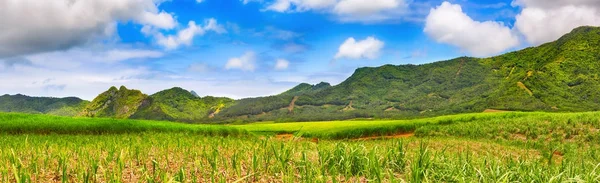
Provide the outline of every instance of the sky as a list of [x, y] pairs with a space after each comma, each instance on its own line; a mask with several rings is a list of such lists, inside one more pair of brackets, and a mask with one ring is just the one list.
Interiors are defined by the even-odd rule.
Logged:
[[278, 94], [302, 82], [314, 84], [324, 81], [335, 85], [343, 81], [359, 67], [375, 67], [387, 64], [424, 64], [462, 56], [487, 57], [538, 45], [555, 40], [577, 27], [585, 25], [600, 26], [600, 0], [450, 0], [446, 1], [438, 0], [54, 0], [50, 1], [28, 0], [0, 0], [0, 94], [23, 94], [33, 96], [65, 97], [74, 96], [89, 100], [112, 86], [124, 86], [150, 94], [174, 87], [193, 90], [200, 95], [223, 96], [237, 99]]

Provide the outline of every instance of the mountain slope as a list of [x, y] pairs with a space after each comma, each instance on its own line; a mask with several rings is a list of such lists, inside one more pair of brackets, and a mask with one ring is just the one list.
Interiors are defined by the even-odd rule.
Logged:
[[[528, 111], [600, 111], [600, 27], [580, 27], [553, 42], [489, 58], [476, 58], [464, 57], [421, 65], [386, 65], [378, 67], [359, 68], [346, 80], [335, 86], [323, 82], [315, 85], [304, 83], [278, 95], [236, 100], [214, 97], [198, 97], [195, 93], [176, 87], [148, 96], [137, 90], [130, 90], [122, 86], [120, 89], [113, 87], [101, 94], [82, 110], [80, 116], [149, 119], [194, 122], [275, 121], [299, 121], [336, 120], [356, 118], [412, 118], [460, 113], [481, 112], [488, 109]], [[54, 99], [4, 95], [0, 99], [0, 110], [40, 113], [71, 114], [86, 102], [76, 98]]]
[[118, 89], [113, 86], [107, 91], [102, 93], [86, 106], [80, 114], [81, 116], [92, 117], [105, 117], [124, 118], [128, 118], [135, 113], [142, 104], [147, 102], [147, 96], [138, 90], [130, 90], [123, 86]]
[[15, 95], [6, 95], [0, 96], [0, 111], [5, 112], [37, 113], [57, 115], [64, 116], [74, 116], [81, 111], [84, 107], [89, 102], [75, 97], [60, 98], [42, 97], [32, 97], [19, 94]]
[[[470, 112], [479, 112], [489, 109], [532, 111], [588, 111], [600, 109], [600, 80], [598, 76], [600, 69], [600, 27], [580, 27], [565, 35], [556, 41], [539, 46], [484, 59], [464, 57], [422, 65], [408, 65], [358, 68], [353, 75], [338, 85], [313, 92], [308, 92], [312, 87], [308, 84], [302, 84], [282, 94], [273, 96], [240, 100], [232, 107], [223, 111], [221, 120], [235, 119], [248, 121], [271, 120], [320, 120], [343, 119], [361, 117], [387, 117], [406, 118]], [[290, 96], [296, 96], [294, 112], [290, 113], [285, 109], [295, 97]]]
[[223, 108], [230, 105], [234, 100], [226, 98], [211, 97], [209, 96], [201, 98], [188, 91], [178, 87], [177, 87], [166, 90], [164, 90], [152, 95], [148, 99], [149, 102], [141, 106], [137, 112], [130, 117], [132, 118], [145, 119], [164, 120], [187, 121], [198, 121], [209, 118], [212, 113], [213, 117], [217, 113]]
[[[495, 69], [496, 78], [504, 78], [502, 84], [491, 97], [490, 104], [499, 108], [527, 110], [540, 110], [587, 111], [600, 109], [600, 93], [598, 89], [600, 85], [600, 80], [598, 76], [600, 69], [600, 29], [595, 27], [580, 27], [565, 35], [556, 41], [541, 45], [541, 46], [486, 59], [482, 61]], [[501, 101], [522, 101], [526, 100], [529, 102], [509, 103]], [[517, 91], [522, 95], [510, 95]], [[532, 96], [522, 94], [527, 93]]]

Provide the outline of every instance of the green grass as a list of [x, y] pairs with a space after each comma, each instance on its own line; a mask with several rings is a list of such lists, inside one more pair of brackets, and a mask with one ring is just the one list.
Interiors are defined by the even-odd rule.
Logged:
[[417, 119], [411, 120], [361, 120], [339, 121], [311, 122], [270, 123], [263, 122], [259, 123], [254, 123], [242, 125], [232, 125], [232, 126], [252, 132], [262, 134], [271, 134], [296, 133], [306, 137], [313, 137], [331, 139], [340, 139], [355, 138], [371, 136], [391, 135], [401, 133], [413, 132], [419, 128], [424, 126], [437, 125], [444, 125], [467, 122], [483, 122], [494, 119], [507, 119], [522, 118], [531, 116], [546, 115], [554, 115], [551, 113], [533, 113], [511, 112], [505, 113], [480, 113], [453, 115], [430, 118]]
[[[511, 113], [466, 114], [414, 120], [313, 122], [305, 123], [262, 123], [224, 126], [208, 125], [191, 125], [157, 121], [123, 120], [95, 118], [71, 118], [28, 114], [0, 113], [0, 182], [237, 182], [485, 182], [600, 182], [600, 133], [600, 112], [576, 113]], [[416, 137], [382, 140], [330, 140], [340, 138], [348, 138], [398, 133], [404, 130], [414, 132]], [[295, 133], [300, 136], [323, 138], [316, 143], [302, 138], [283, 139], [247, 135], [247, 131], [266, 134]]]
[[598, 163], [588, 151], [581, 151], [560, 157], [551, 157], [549, 162], [546, 156], [536, 149], [518, 148], [482, 141], [443, 138], [372, 141], [322, 141], [318, 143], [298, 140], [286, 141], [270, 138], [263, 139], [257, 138], [213, 137], [174, 133], [139, 133], [133, 134], [89, 135], [5, 135], [0, 138], [0, 182], [236, 182], [401, 182], [595, 182], [599, 181], [600, 171], [596, 170]]
[[139, 120], [126, 120], [120, 119], [98, 118], [70, 117], [64, 117], [45, 115], [10, 113], [0, 113], [0, 133], [15, 134], [94, 134], [98, 135], [107, 134], [133, 133], [152, 132], [173, 132], [190, 133], [220, 136], [234, 136], [249, 135], [245, 130], [223, 126], [215, 125], [198, 125], [159, 121]]

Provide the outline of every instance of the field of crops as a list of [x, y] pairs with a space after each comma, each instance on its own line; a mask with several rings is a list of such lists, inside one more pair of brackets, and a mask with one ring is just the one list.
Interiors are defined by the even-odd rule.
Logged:
[[[50, 116], [0, 113], [0, 182], [368, 182], [600, 182], [600, 113], [515, 113], [469, 114], [403, 121], [363, 121], [288, 123], [263, 123], [225, 126], [191, 125], [153, 121], [144, 121], [54, 117]], [[392, 135], [398, 133], [414, 133], [414, 137], [386, 139], [362, 139], [358, 138]], [[273, 134], [295, 134], [290, 138], [276, 138]]]

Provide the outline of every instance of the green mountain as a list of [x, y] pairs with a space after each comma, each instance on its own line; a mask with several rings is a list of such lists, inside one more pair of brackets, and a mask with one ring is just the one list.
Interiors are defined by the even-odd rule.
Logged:
[[210, 118], [219, 113], [221, 109], [229, 106], [233, 103], [232, 99], [227, 98], [211, 97], [209, 96], [201, 98], [188, 91], [178, 87], [177, 87], [162, 91], [161, 91], [148, 97], [148, 102], [143, 104], [138, 111], [133, 114], [130, 118], [162, 120], [185, 121], [199, 121]]
[[85, 106], [89, 102], [75, 97], [60, 98], [40, 97], [32, 97], [24, 95], [19, 94], [15, 95], [6, 95], [0, 96], [0, 111], [5, 112], [37, 113], [38, 115], [39, 113], [65, 116], [73, 116], [80, 112]]
[[80, 116], [148, 119], [193, 122], [280, 121], [299, 121], [336, 120], [356, 118], [413, 118], [461, 113], [481, 112], [487, 109], [529, 111], [596, 111], [600, 109], [600, 27], [579, 27], [553, 42], [489, 58], [478, 58], [464, 57], [421, 65], [389, 65], [359, 68], [346, 80], [335, 86], [323, 82], [315, 85], [303, 83], [289, 90], [277, 95], [236, 100], [214, 97], [198, 97], [195, 93], [176, 87], [148, 96], [137, 90], [129, 90], [123, 86], [119, 89], [112, 87], [84, 107], [87, 102], [76, 98], [55, 99], [5, 95], [0, 97], [0, 111], [11, 111], [73, 115], [77, 109], [81, 109]]
[[[313, 85], [301, 84], [279, 95], [241, 100], [221, 113], [221, 120], [238, 120], [249, 121], [272, 120], [291, 120], [295, 121], [344, 119], [361, 117], [406, 118], [472, 112], [481, 112], [487, 109], [530, 111], [591, 111], [600, 109], [600, 80], [598, 76], [600, 69], [600, 27], [580, 27], [565, 35], [556, 41], [534, 47], [489, 58], [477, 58], [463, 57], [450, 60], [421, 65], [386, 65], [379, 67], [358, 68], [353, 75], [338, 85], [313, 91]], [[294, 104], [293, 112], [289, 109]]]
[[282, 95], [292, 95], [294, 96], [308, 93], [312, 93], [320, 91], [327, 88], [331, 87], [332, 86], [328, 83], [326, 82], [322, 82], [315, 85], [313, 85], [306, 83], [302, 83], [291, 89], [281, 94]]
[[134, 114], [141, 105], [148, 102], [147, 96], [138, 90], [130, 90], [123, 86], [118, 89], [113, 86], [107, 91], [102, 93], [86, 106], [79, 116], [94, 117], [105, 117], [124, 118], [128, 118]]

